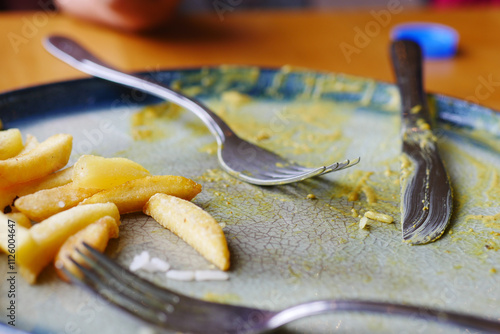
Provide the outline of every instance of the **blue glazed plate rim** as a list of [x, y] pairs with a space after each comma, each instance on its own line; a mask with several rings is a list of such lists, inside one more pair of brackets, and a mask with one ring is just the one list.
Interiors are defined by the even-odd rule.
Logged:
[[[9, 127], [10, 123], [22, 121], [34, 121], [39, 118], [49, 117], [70, 112], [86, 111], [90, 112], [118, 101], [115, 106], [123, 105], [118, 98], [123, 94], [130, 94], [132, 89], [100, 79], [91, 77], [59, 81], [7, 91], [0, 94], [0, 115], [5, 127]], [[500, 138], [500, 112], [484, 106], [458, 98], [436, 93], [428, 93], [430, 97], [434, 99], [436, 106], [436, 118], [438, 122], [466, 128], [486, 131]], [[341, 102], [359, 102], [368, 86], [375, 85], [375, 91], [372, 101], [364, 106], [377, 109], [381, 106], [375, 101], [378, 97], [384, 97], [388, 90], [396, 88], [394, 84], [368, 78], [341, 73], [326, 72], [301, 69], [287, 74], [279, 89], [284, 98], [296, 97], [301, 92], [300, 83], [307, 77], [334, 77], [346, 83], [355, 83], [364, 85], [365, 90], [361, 90], [350, 95], [345, 92], [332, 93], [332, 96], [321, 96]], [[175, 80], [183, 80], [193, 75], [198, 75], [203, 71], [212, 74], [226, 75], [221, 66], [208, 66], [171, 69], [164, 69], [153, 72], [137, 72], [136, 75], [149, 77], [169, 85]], [[283, 74], [283, 68], [278, 68], [235, 65], [230, 65], [231, 70], [240, 71], [259, 70], [259, 78], [256, 83], [257, 93], [261, 90], [269, 88], [270, 79]], [[133, 102], [139, 106], [160, 102], [158, 98], [146, 94], [141, 100]], [[55, 93], [68, 97], [69, 101], [55, 101], [59, 95], [51, 96]], [[250, 95], [261, 95], [250, 91]], [[259, 79], [264, 75], [264, 81]]]

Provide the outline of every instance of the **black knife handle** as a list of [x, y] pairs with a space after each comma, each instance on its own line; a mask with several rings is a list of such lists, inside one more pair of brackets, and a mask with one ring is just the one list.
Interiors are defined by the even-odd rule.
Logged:
[[430, 122], [428, 109], [427, 98], [424, 90], [423, 81], [423, 69], [422, 52], [420, 47], [416, 42], [409, 40], [399, 40], [391, 43], [391, 53], [392, 61], [397, 83], [401, 96], [403, 119], [413, 123], [419, 118], [423, 118], [426, 122]]

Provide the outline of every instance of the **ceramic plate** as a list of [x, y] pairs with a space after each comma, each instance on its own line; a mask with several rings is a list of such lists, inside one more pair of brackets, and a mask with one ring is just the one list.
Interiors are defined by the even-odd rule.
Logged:
[[[163, 273], [139, 275], [181, 293], [198, 298], [275, 310], [301, 302], [327, 298], [356, 298], [412, 304], [499, 318], [500, 302], [500, 114], [480, 106], [446, 96], [430, 95], [437, 122], [435, 130], [441, 152], [449, 171], [454, 192], [454, 212], [449, 228], [440, 240], [428, 245], [411, 247], [401, 241], [399, 205], [399, 96], [394, 85], [346, 75], [295, 70], [288, 68], [278, 70], [247, 67], [217, 67], [147, 73], [149, 79], [163, 82], [198, 98], [213, 108], [242, 136], [302, 164], [313, 166], [360, 156], [362, 161], [352, 168], [295, 184], [277, 187], [259, 187], [239, 182], [219, 169], [213, 137], [193, 114], [165, 104], [154, 97], [97, 79], [87, 79], [56, 83], [6, 93], [0, 96], [0, 114], [5, 128], [16, 127], [42, 140], [55, 133], [70, 133], [75, 137], [70, 165], [82, 154], [126, 157], [138, 162], [155, 174], [174, 174], [191, 178], [203, 185], [203, 190], [193, 201], [214, 216], [223, 227], [231, 253], [230, 280], [220, 282], [183, 282], [168, 280]], [[83, 290], [60, 281], [51, 267], [40, 275], [37, 285], [30, 286], [17, 274], [16, 328], [36, 333], [149, 333], [153, 331], [144, 323], [104, 302]], [[106, 253], [127, 267], [135, 255], [144, 250], [167, 261], [176, 269], [209, 269], [211, 265], [181, 240], [147, 216], [139, 214], [124, 215], [119, 239], [110, 241]], [[283, 329], [287, 333], [466, 333], [466, 329], [443, 326], [422, 320], [373, 315], [340, 313], [296, 322]], [[366, 229], [359, 229], [360, 216], [369, 209], [393, 216], [394, 224], [371, 221]], [[7, 322], [5, 315], [7, 284], [1, 284], [2, 322]], [[0, 260], [0, 273], [7, 274], [7, 261], [4, 256]]]

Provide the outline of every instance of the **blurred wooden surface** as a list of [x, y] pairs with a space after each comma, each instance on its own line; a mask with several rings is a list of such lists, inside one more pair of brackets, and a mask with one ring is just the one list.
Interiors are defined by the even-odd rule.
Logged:
[[[339, 72], [394, 82], [388, 55], [389, 32], [395, 24], [412, 21], [427, 21], [441, 23], [454, 27], [460, 34], [460, 53], [452, 60], [428, 61], [425, 65], [425, 80], [427, 90], [472, 100], [496, 109], [500, 109], [500, 25], [500, 9], [482, 8], [446, 11], [407, 9], [401, 7], [391, 13], [388, 8], [371, 11], [276, 11], [262, 12], [228, 11], [221, 16], [214, 12], [207, 14], [177, 18], [161, 31], [154, 34], [142, 35], [124, 33], [54, 13], [46, 12], [0, 13], [0, 92], [61, 80], [85, 76], [51, 56], [42, 47], [42, 39], [49, 34], [65, 34], [80, 41], [99, 56], [121, 69], [129, 71], [142, 70], [152, 71], [160, 69], [225, 64], [239, 64], [278, 67], [285, 65], [304, 67], [316, 70]], [[351, 54], [345, 51], [351, 46]]]

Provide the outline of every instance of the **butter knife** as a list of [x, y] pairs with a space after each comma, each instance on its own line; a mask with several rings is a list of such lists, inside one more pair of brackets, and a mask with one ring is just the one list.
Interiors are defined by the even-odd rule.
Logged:
[[423, 87], [422, 62], [422, 53], [418, 44], [408, 40], [401, 40], [391, 43], [391, 55], [396, 78], [401, 97], [402, 113], [401, 129], [402, 141], [401, 192], [401, 211], [402, 233], [404, 241], [412, 245], [425, 244], [436, 240], [441, 237], [449, 223], [452, 210], [452, 192], [448, 175], [438, 152], [437, 139], [431, 130], [431, 119], [426, 94]]

